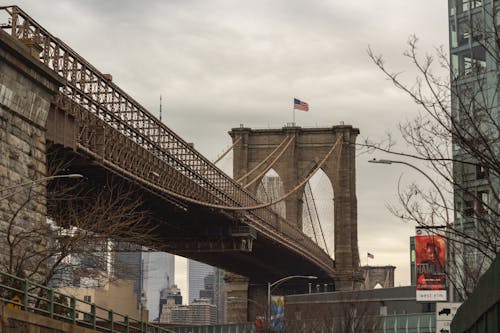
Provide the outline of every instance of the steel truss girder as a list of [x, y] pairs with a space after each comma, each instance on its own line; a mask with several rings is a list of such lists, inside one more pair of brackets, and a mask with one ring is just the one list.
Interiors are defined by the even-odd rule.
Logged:
[[251, 237], [234, 237], [236, 238], [212, 239], [192, 239], [168, 240], [167, 244], [162, 250], [172, 253], [179, 254], [217, 252], [252, 252], [252, 248], [254, 239]]

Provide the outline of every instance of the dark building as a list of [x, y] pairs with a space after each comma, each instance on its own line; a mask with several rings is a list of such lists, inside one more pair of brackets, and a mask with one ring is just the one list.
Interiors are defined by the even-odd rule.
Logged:
[[415, 237], [411, 235], [410, 240], [410, 265], [411, 275], [410, 277], [411, 281], [411, 285], [414, 286], [416, 285], [416, 258]]

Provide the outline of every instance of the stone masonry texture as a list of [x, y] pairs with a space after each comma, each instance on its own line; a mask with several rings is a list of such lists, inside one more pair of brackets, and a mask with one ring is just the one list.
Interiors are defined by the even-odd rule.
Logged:
[[[46, 151], [45, 134], [46, 122], [52, 99], [61, 84], [57, 76], [32, 56], [26, 46], [0, 31], [0, 199], [0, 249], [4, 249], [6, 245], [5, 232], [7, 225], [14, 221], [16, 228], [22, 228], [33, 225], [46, 223], [46, 209], [45, 184], [41, 183], [33, 186], [17, 186], [17, 185], [39, 179], [46, 176]], [[14, 212], [21, 207], [22, 208], [13, 220]]]

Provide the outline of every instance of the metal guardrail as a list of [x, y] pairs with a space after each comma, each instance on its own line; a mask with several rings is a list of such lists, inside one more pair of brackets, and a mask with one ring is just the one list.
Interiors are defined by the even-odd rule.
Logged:
[[[66, 322], [103, 332], [116, 333], [114, 332], [135, 333], [175, 333], [171, 330], [150, 324], [148, 322], [135, 319], [123, 314], [116, 313], [112, 310], [100, 306], [59, 292], [54, 289], [36, 283], [7, 273], [0, 272], [0, 301], [5, 303], [9, 307], [23, 311], [31, 312], [57, 320]], [[89, 308], [91, 311], [85, 311], [81, 308]]]
[[176, 327], [169, 328], [177, 333], [256, 333], [255, 325], [251, 323], [243, 323], [241, 324], [206, 325], [200, 326]]

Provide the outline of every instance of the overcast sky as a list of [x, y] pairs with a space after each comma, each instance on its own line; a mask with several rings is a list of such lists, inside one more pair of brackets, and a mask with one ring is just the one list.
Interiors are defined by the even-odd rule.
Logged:
[[[343, 122], [361, 129], [360, 138], [383, 138], [386, 132], [397, 132], [397, 124], [415, 115], [418, 106], [390, 84], [368, 58], [366, 51], [368, 45], [384, 55], [393, 71], [405, 71], [410, 67], [402, 55], [406, 41], [411, 34], [418, 34], [422, 51], [432, 52], [433, 47], [448, 44], [446, 1], [368, 0], [349, 1], [331, 0], [143, 0], [69, 0], [21, 0], [16, 3], [53, 34], [61, 39], [104, 73], [111, 73], [115, 82], [154, 114], [159, 112], [159, 95], [163, 95], [163, 118], [166, 124], [210, 159], [214, 159], [230, 145], [228, 130], [241, 124], [251, 127], [279, 128], [292, 120], [292, 98], [296, 97], [310, 103], [310, 112], [296, 112], [296, 123], [300, 126], [328, 127]], [[408, 181], [419, 179], [411, 170], [366, 163], [374, 156], [360, 155], [357, 161], [358, 234], [361, 263], [366, 264], [366, 252], [376, 255], [370, 265], [396, 265], [396, 285], [409, 285], [409, 236], [414, 233], [414, 226], [403, 223], [387, 211], [386, 204], [396, 203], [397, 180], [402, 172]], [[185, 271], [179, 265], [177, 280], [186, 298]], [[221, 165], [226, 171], [232, 167], [226, 159]]]

